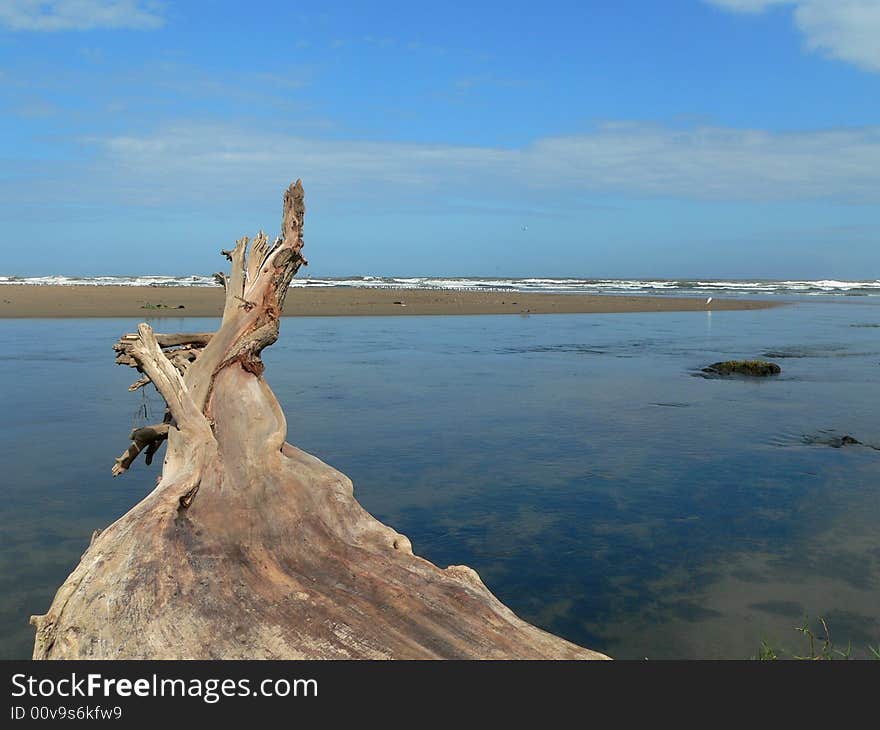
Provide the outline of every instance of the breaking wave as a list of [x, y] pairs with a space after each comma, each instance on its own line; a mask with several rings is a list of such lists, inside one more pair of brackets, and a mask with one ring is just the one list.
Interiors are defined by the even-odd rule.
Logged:
[[[707, 280], [691, 279], [669, 280], [632, 279], [529, 278], [348, 276], [329, 278], [300, 277], [292, 281], [293, 288], [316, 287], [345, 287], [383, 289], [404, 289], [547, 292], [596, 294], [628, 294], [752, 296], [790, 295], [813, 296], [880, 296], [880, 280], [865, 281], [817, 280]], [[0, 276], [0, 284], [72, 286], [83, 285], [172, 287], [204, 287], [217, 286], [213, 277], [204, 275], [174, 276], [103, 276], [85, 277], [53, 275], [29, 277]]]

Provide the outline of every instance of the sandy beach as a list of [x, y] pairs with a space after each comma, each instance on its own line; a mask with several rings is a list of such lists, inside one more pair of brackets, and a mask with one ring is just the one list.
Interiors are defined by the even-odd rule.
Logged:
[[[598, 313], [742, 310], [762, 309], [779, 305], [775, 302], [737, 299], [714, 299], [708, 306], [704, 298], [596, 295], [542, 293], [336, 288], [294, 288], [289, 291], [284, 308], [285, 316], [355, 316]], [[17, 285], [0, 285], [0, 318], [179, 317], [219, 317], [222, 309], [223, 291], [218, 287], [44, 286]]]

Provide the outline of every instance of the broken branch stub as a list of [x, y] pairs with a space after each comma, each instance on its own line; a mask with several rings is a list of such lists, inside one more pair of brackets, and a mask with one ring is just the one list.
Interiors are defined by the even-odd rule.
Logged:
[[146, 449], [145, 459], [147, 464], [151, 463], [153, 456], [168, 436], [169, 424], [163, 423], [132, 430], [130, 436], [131, 444], [126, 451], [117, 458], [112, 469], [113, 476], [118, 476], [128, 469], [142, 450]]
[[[491, 594], [474, 571], [461, 565], [443, 569], [413, 554], [410, 541], [366, 512], [354, 497], [351, 481], [343, 474], [286, 442], [286, 419], [264, 376], [260, 352], [277, 339], [280, 313], [289, 282], [302, 264], [303, 188], [299, 181], [285, 191], [281, 235], [273, 244], [260, 232], [247, 255], [247, 238], [230, 250], [231, 267], [222, 322], [214, 335], [161, 335], [144, 324], [114, 346], [120, 358], [147, 376], [167, 402], [166, 422], [133, 431], [131, 448], [116, 461], [123, 472], [143, 449], [151, 456], [163, 441], [168, 445], [157, 488], [111, 525], [95, 535], [77, 567], [60, 588], [46, 614], [30, 618], [36, 629], [34, 658], [204, 659], [219, 658], [605, 658], [522, 621]], [[181, 347], [199, 350], [192, 361]]]

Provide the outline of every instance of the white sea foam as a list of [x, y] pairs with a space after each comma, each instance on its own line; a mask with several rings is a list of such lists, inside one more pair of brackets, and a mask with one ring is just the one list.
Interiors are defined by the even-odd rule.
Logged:
[[[682, 279], [678, 280], [642, 279], [593, 279], [538, 277], [516, 278], [494, 277], [386, 277], [370, 275], [342, 277], [302, 277], [294, 279], [290, 286], [297, 288], [326, 288], [413, 289], [441, 290], [584, 293], [680, 295], [707, 294], [726, 296], [800, 295], [880, 296], [880, 280], [846, 281], [829, 279], [813, 280], [717, 280]], [[27, 277], [0, 275], [0, 283], [25, 285], [58, 286], [98, 285], [103, 286], [206, 287], [218, 286], [212, 276], [194, 274], [186, 276], [156, 275], [124, 276], [77, 276], [51, 275]]]

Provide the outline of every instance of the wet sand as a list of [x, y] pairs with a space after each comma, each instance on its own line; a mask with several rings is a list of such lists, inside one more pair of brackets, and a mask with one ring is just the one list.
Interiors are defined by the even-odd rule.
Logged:
[[[337, 288], [294, 288], [289, 291], [284, 310], [285, 316], [349, 316], [599, 313], [742, 310], [760, 309], [778, 306], [777, 302], [735, 299], [714, 299], [708, 306], [704, 298], [537, 293]], [[219, 317], [223, 307], [223, 292], [221, 288], [94, 286], [58, 286], [0, 285], [0, 318], [160, 317], [164, 316]]]

